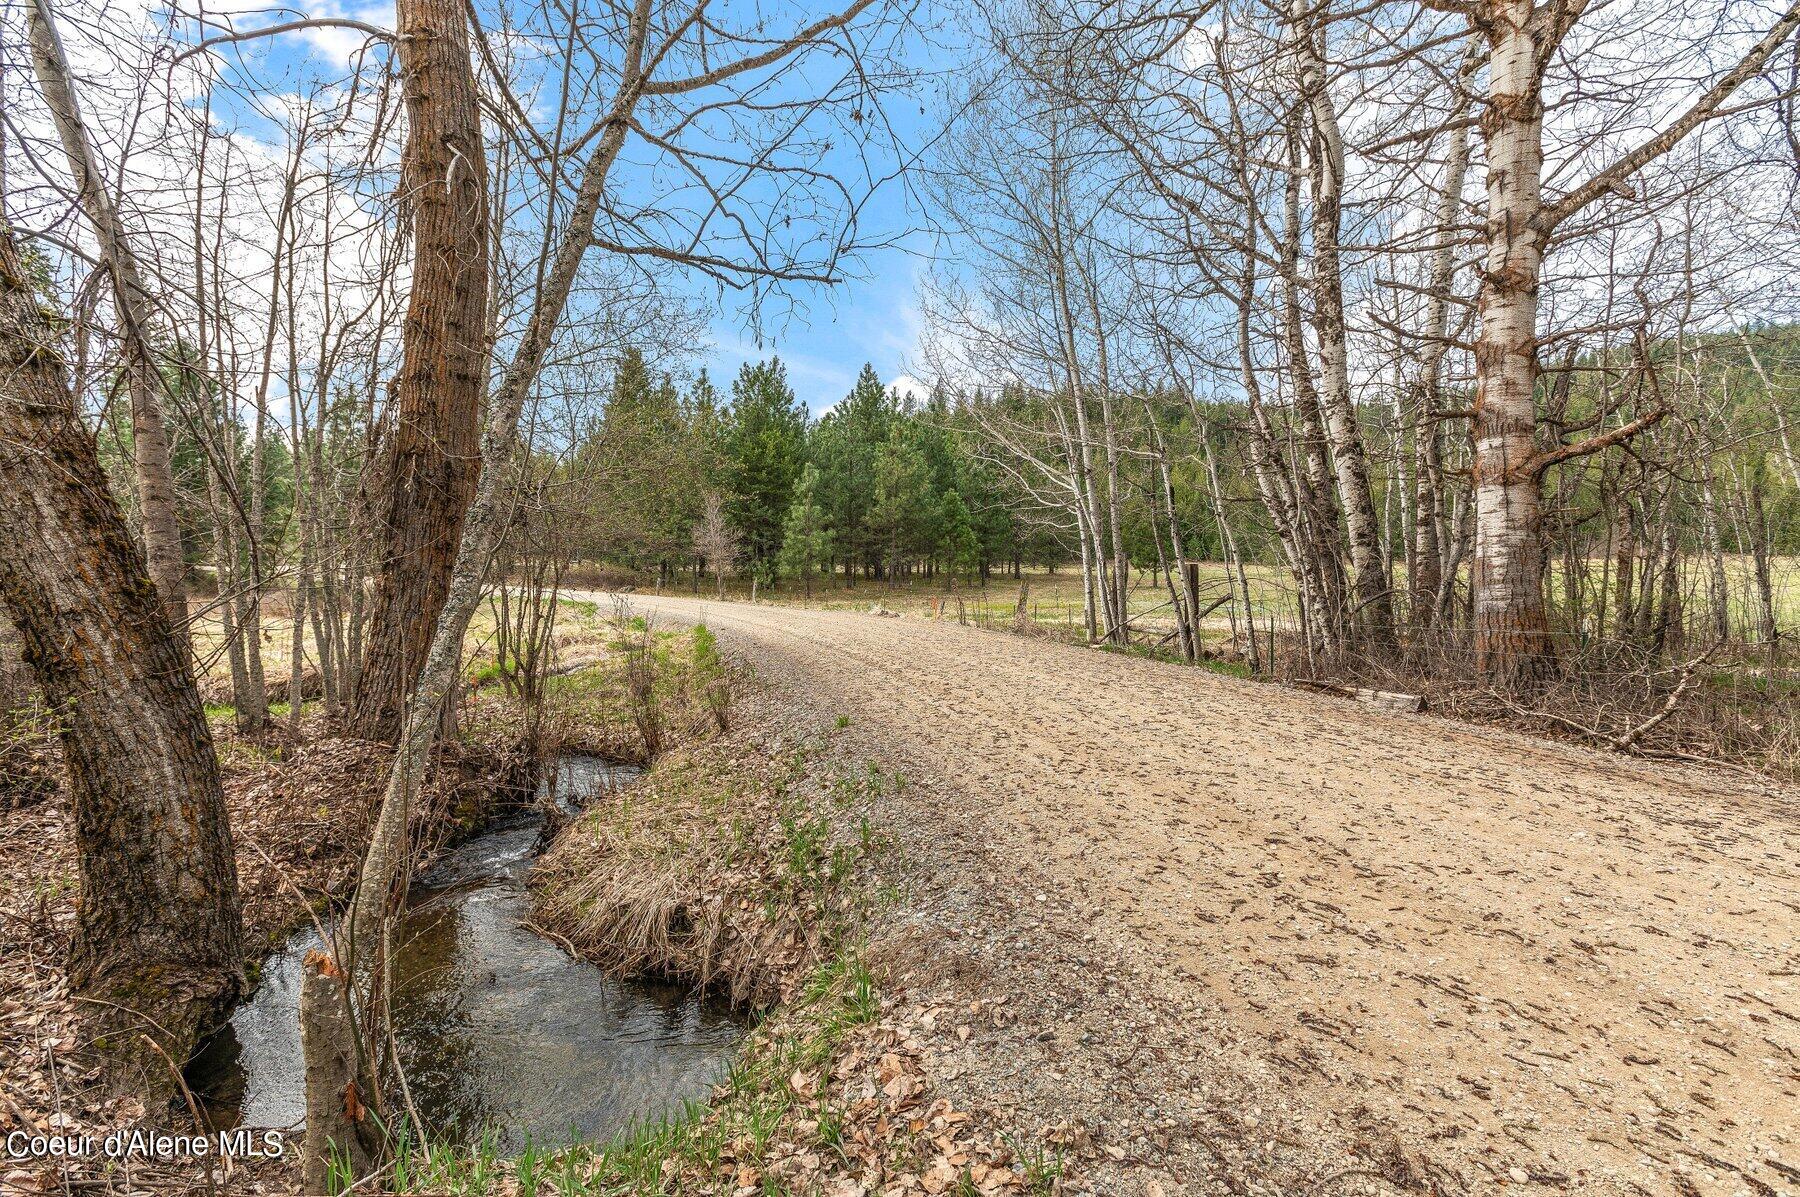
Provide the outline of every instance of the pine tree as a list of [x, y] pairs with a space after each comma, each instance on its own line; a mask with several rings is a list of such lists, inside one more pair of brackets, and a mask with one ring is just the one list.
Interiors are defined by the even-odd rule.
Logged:
[[941, 500], [938, 527], [938, 544], [953, 585], [959, 577], [966, 578], [976, 572], [980, 559], [980, 545], [968, 507], [958, 490], [952, 489], [945, 492]]
[[687, 554], [704, 487], [701, 464], [692, 441], [681, 398], [669, 377], [654, 378], [641, 353], [633, 346], [621, 355], [596, 436], [580, 455], [577, 468], [599, 472], [605, 481], [601, 500], [604, 517], [600, 548], [634, 565], [656, 566], [665, 580], [672, 557]]
[[870, 532], [886, 554], [886, 575], [890, 582], [897, 578], [903, 558], [917, 553], [923, 528], [935, 512], [929, 502], [929, 472], [923, 455], [914, 444], [905, 424], [895, 424], [874, 462], [875, 496], [869, 519]]
[[779, 556], [779, 571], [784, 578], [801, 578], [804, 582], [807, 596], [811, 598], [814, 575], [820, 567], [829, 564], [832, 551], [833, 533], [827, 525], [825, 513], [816, 499], [821, 472], [809, 463], [804, 469], [794, 491], [794, 498], [783, 528], [782, 545]]
[[694, 469], [699, 478], [702, 491], [714, 488], [720, 483], [723, 469], [723, 447], [725, 411], [719, 395], [706, 370], [702, 368], [682, 401], [683, 415], [687, 425], [691, 452], [694, 458]]
[[871, 565], [883, 548], [868, 525], [875, 498], [875, 462], [897, 417], [895, 404], [870, 365], [865, 363], [851, 392], [821, 421], [815, 431], [809, 456], [821, 470], [820, 502], [837, 536], [836, 550], [852, 572], [858, 564]]
[[733, 399], [726, 421], [722, 443], [726, 489], [730, 496], [729, 513], [740, 533], [753, 568], [773, 566], [781, 545], [783, 521], [793, 499], [793, 490], [805, 459], [806, 413], [787, 384], [784, 365], [777, 358], [743, 367], [732, 387]]

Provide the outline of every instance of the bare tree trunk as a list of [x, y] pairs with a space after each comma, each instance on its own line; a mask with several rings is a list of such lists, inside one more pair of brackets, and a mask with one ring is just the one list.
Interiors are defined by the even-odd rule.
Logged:
[[1304, 466], [1290, 472], [1296, 483], [1297, 527], [1305, 533], [1306, 554], [1319, 582], [1315, 613], [1324, 623], [1324, 635], [1332, 644], [1342, 644], [1348, 633], [1342, 566], [1342, 527], [1333, 494], [1333, 472], [1327, 449], [1328, 442], [1304, 334], [1300, 297], [1299, 255], [1302, 236], [1300, 224], [1301, 165], [1296, 137], [1292, 139], [1290, 173], [1285, 186], [1285, 227], [1279, 258], [1283, 288], [1282, 335], [1294, 397], [1296, 435]]
[[1476, 351], [1477, 381], [1474, 408], [1475, 457], [1471, 479], [1477, 512], [1473, 586], [1477, 668], [1505, 688], [1531, 688], [1545, 679], [1554, 667], [1554, 653], [1543, 593], [1543, 562], [1539, 533], [1539, 482], [1532, 463], [1535, 455], [1538, 289], [1544, 242], [1541, 230], [1542, 118], [1540, 32], [1530, 0], [1496, 0], [1490, 6], [1489, 99], [1480, 119], [1487, 150], [1487, 249], [1480, 300], [1481, 322]]
[[[1451, 612], [1456, 599], [1456, 584], [1462, 563], [1468, 558], [1474, 539], [1473, 527], [1475, 507], [1473, 496], [1465, 491], [1452, 495], [1452, 516], [1445, 524], [1449, 535], [1448, 548], [1445, 554], [1438, 596], [1439, 624], [1448, 624], [1451, 620]], [[1472, 622], [1473, 585], [1467, 592], [1464, 614], [1465, 621]]]
[[1636, 515], [1629, 495], [1621, 495], [1614, 538], [1613, 553], [1615, 580], [1614, 622], [1615, 634], [1622, 639], [1630, 637], [1633, 633], [1636, 619], [1636, 606], [1634, 594], [1635, 566], [1638, 553], [1636, 530]]
[[1075, 417], [1075, 426], [1072, 438], [1065, 427], [1064, 434], [1069, 443], [1072, 469], [1078, 486], [1076, 501], [1077, 531], [1085, 536], [1082, 558], [1089, 613], [1088, 639], [1091, 643], [1099, 639], [1116, 640], [1118, 633], [1118, 623], [1101, 526], [1085, 403], [1077, 375], [1071, 375], [1071, 403]]
[[50, 325], [8, 230], [0, 226], [0, 544], [0, 598], [24, 639], [26, 657], [50, 705], [61, 713], [61, 740], [69, 770], [80, 885], [69, 975], [112, 1054], [112, 1082], [157, 1098], [173, 1088], [165, 1066], [143, 1047], [144, 1034], [180, 1061], [241, 987], [241, 929], [235, 860], [216, 761], [185, 645], [174, 632], [101, 470], [93, 436], [79, 418]]
[[[1049, 219], [1052, 233], [1045, 248], [1057, 323], [1058, 345], [1075, 420], [1070, 459], [1077, 486], [1077, 532], [1085, 532], [1087, 540], [1083, 547], [1083, 572], [1088, 593], [1089, 641], [1095, 640], [1097, 632], [1110, 642], [1118, 638], [1120, 616], [1116, 608], [1100, 518], [1086, 403], [1086, 381], [1081, 367], [1077, 337], [1078, 324], [1069, 292], [1068, 266], [1073, 252], [1065, 237], [1065, 219], [1071, 219], [1063, 195], [1064, 174], [1068, 168], [1055, 148], [1050, 173]], [[1065, 440], [1070, 439], [1067, 427], [1063, 429]]]
[[1442, 363], [1448, 347], [1450, 297], [1455, 265], [1455, 236], [1468, 160], [1468, 132], [1461, 119], [1469, 107], [1467, 94], [1460, 86], [1449, 116], [1453, 122], [1444, 179], [1436, 214], [1438, 242], [1432, 249], [1427, 282], [1429, 292], [1414, 409], [1414, 509], [1413, 568], [1409, 576], [1409, 610], [1416, 630], [1426, 630], [1436, 625], [1446, 531], [1442, 487]]
[[269, 725], [267, 681], [262, 653], [262, 606], [270, 581], [269, 556], [265, 555], [267, 464], [266, 446], [270, 394], [284, 290], [292, 284], [291, 269], [283, 271], [283, 263], [292, 263], [291, 242], [295, 235], [293, 217], [304, 145], [304, 131], [294, 138], [284, 176], [281, 202], [278, 208], [271, 263], [270, 287], [252, 421], [248, 541], [252, 554], [251, 586], [240, 622], [245, 631], [248, 681], [247, 702], [240, 705], [238, 725], [241, 730], [263, 729]]
[[[357, 1050], [357, 1031], [350, 1001], [349, 977], [324, 952], [309, 952], [303, 962], [300, 999], [305, 1108], [307, 1112], [307, 1147], [303, 1159], [303, 1191], [308, 1194], [326, 1194], [349, 1188], [349, 1184], [372, 1173], [381, 1148], [365, 1104], [370, 1096], [364, 1058]], [[330, 1144], [330, 1150], [316, 1150], [316, 1144]]]
[[[208, 466], [209, 506], [214, 518], [214, 557], [218, 586], [217, 603], [231, 686], [234, 715], [248, 685], [248, 679], [243, 639], [236, 615], [238, 577], [236, 567], [236, 549], [232, 533], [233, 517], [227, 510], [227, 500], [222, 496], [229, 480], [221, 480], [219, 468]], [[227, 436], [221, 442], [229, 447], [232, 441]]]
[[[511, 466], [521, 412], [565, 310], [604, 195], [607, 176], [627, 136], [625, 116], [637, 102], [648, 5], [641, 2], [627, 61], [628, 74], [613, 105], [617, 120], [609, 120], [584, 174], [565, 233], [554, 254], [512, 358], [490, 403], [479, 454], [487, 467], [480, 472], [449, 578], [449, 589], [432, 626], [429, 650], [405, 708], [397, 747], [349, 913], [334, 942], [338, 965], [352, 980], [367, 963], [367, 955], [359, 961], [358, 936], [379, 937], [408, 848], [406, 832], [410, 812], [438, 730], [442, 709], [460, 669], [463, 636], [480, 600], [484, 576], [509, 516], [501, 491], [501, 479]], [[331, 1000], [330, 986], [302, 987], [301, 1023], [339, 1028], [335, 1039], [319, 1042], [317, 1050], [341, 1051], [355, 1027], [335, 1020], [321, 1006]], [[308, 1110], [308, 1125], [319, 1128], [306, 1144], [309, 1170], [330, 1150], [332, 1130], [342, 1128], [341, 1118], [329, 1109]], [[329, 1087], [321, 1086], [320, 1101], [330, 1101]]]
[[1659, 658], [1663, 653], [1678, 650], [1685, 637], [1685, 626], [1679, 574], [1680, 555], [1677, 548], [1675, 521], [1671, 518], [1665, 521], [1662, 537], [1662, 566], [1657, 621], [1651, 640], [1653, 654]]
[[397, 48], [409, 125], [402, 175], [402, 191], [412, 208], [414, 261], [382, 500], [381, 553], [365, 642], [368, 646], [352, 716], [353, 727], [363, 737], [392, 741], [429, 646], [432, 630], [450, 585], [450, 573], [479, 469], [480, 402], [487, 371], [490, 228], [485, 150], [463, 6], [453, 0], [396, 0]]
[[[217, 607], [230, 680], [234, 719], [241, 718], [240, 708], [248, 683], [244, 641], [237, 616], [239, 599], [236, 493], [236, 440], [235, 405], [226, 389], [218, 396], [218, 407], [197, 414], [213, 440], [206, 467], [209, 510], [213, 523]], [[209, 262], [205, 229], [207, 151], [212, 139], [203, 130], [200, 140], [193, 213], [194, 275], [193, 297], [196, 311], [197, 357], [202, 364], [216, 354], [215, 375], [221, 381], [235, 377], [222, 369], [223, 353], [214, 346], [207, 282]], [[219, 248], [216, 243], [210, 246], [210, 269], [221, 270]], [[210, 121], [210, 96], [204, 116]]]
[[124, 349], [126, 379], [131, 405], [135, 478], [145, 554], [151, 577], [170, 614], [173, 633], [185, 648], [187, 641], [186, 572], [176, 514], [170, 443], [161, 403], [165, 387], [150, 339], [154, 316], [137, 261], [108, 194], [81, 113], [49, 0], [34, 0], [27, 10], [34, 70], [67, 157], [82, 210], [95, 230], [112, 282]]
[[[1202, 423], [1198, 428], [1216, 522], [1226, 556], [1228, 587], [1234, 575], [1241, 604], [1241, 613], [1234, 603], [1228, 609], [1234, 643], [1237, 637], [1240, 616], [1245, 626], [1249, 665], [1253, 673], [1260, 673], [1260, 654], [1251, 620], [1251, 606], [1246, 572], [1225, 507], [1209, 430]], [[1196, 638], [1200, 634], [1196, 625]]]
[[1081, 450], [1059, 405], [1056, 409], [1056, 419], [1069, 469], [1071, 499], [1070, 506], [1073, 513], [1083, 581], [1083, 616], [1086, 643], [1093, 644], [1098, 640], [1099, 617], [1095, 600], [1097, 568], [1094, 558], [1095, 537], [1090, 534], [1091, 514], [1089, 503], [1090, 490], [1082, 463]]
[[1129, 592], [1130, 566], [1122, 532], [1122, 509], [1119, 448], [1112, 394], [1106, 328], [1099, 301], [1098, 284], [1091, 266], [1081, 269], [1090, 316], [1094, 323], [1103, 439], [1106, 456], [1108, 527], [1112, 550], [1112, 600], [1121, 636], [1126, 643], [1130, 641]]
[[1311, 174], [1313, 190], [1312, 253], [1313, 324], [1317, 340], [1323, 385], [1321, 389], [1337, 490], [1349, 543], [1355, 604], [1352, 623], [1363, 631], [1368, 647], [1377, 653], [1390, 653], [1394, 647], [1391, 589], [1382, 559], [1363, 439], [1349, 385], [1347, 340], [1338, 244], [1345, 165], [1345, 150], [1311, 22], [1318, 19], [1317, 9], [1310, 13], [1305, 0], [1294, 0], [1292, 14], [1305, 97], [1311, 111], [1315, 145]]
[[[1543, 591], [1543, 554], [1539, 532], [1540, 476], [1548, 461], [1537, 456], [1535, 394], [1539, 365], [1536, 332], [1539, 282], [1544, 248], [1556, 227], [1604, 195], [1629, 187], [1630, 178], [1713, 117], [1800, 27], [1800, 3], [1791, 4], [1769, 30], [1695, 102], [1656, 133], [1546, 206], [1542, 193], [1542, 73], [1586, 6], [1534, 5], [1531, 0], [1484, 0], [1474, 18], [1489, 43], [1489, 96], [1480, 121], [1487, 150], [1487, 252], [1480, 298], [1481, 327], [1476, 347], [1475, 452], [1471, 478], [1478, 511], [1474, 572], [1477, 667], [1504, 688], [1531, 688], [1554, 670], [1555, 657]], [[1661, 409], [1581, 444], [1557, 449], [1558, 459], [1597, 451], [1659, 421]]]
[[[1320, 610], [1324, 584], [1307, 530], [1302, 494], [1308, 482], [1300, 472], [1284, 473], [1273, 428], [1262, 401], [1262, 390], [1252, 349], [1251, 318], [1256, 296], [1256, 255], [1255, 220], [1247, 221], [1246, 244], [1236, 301], [1235, 325], [1238, 369], [1251, 419], [1247, 429], [1251, 470], [1264, 505], [1274, 524], [1301, 598], [1304, 629], [1310, 643], [1324, 628], [1305, 614]], [[1222, 507], [1207, 425], [1190, 388], [1189, 398], [1196, 428], [1200, 431], [1222, 535], [1235, 557], [1236, 553]], [[1252, 669], [1257, 670], [1258, 648], [1251, 623], [1247, 583], [1243, 588], [1245, 622]], [[1247, 180], [1247, 173], [1239, 166], [1240, 181]], [[1239, 558], [1240, 583], [1244, 581]]]
[[1703, 541], [1709, 560], [1709, 599], [1714, 637], [1721, 644], [1730, 639], [1730, 601], [1729, 586], [1715, 503], [1710, 452], [1700, 454], [1701, 512]]
[[1779, 640], [1769, 547], [1769, 531], [1761, 479], [1757, 478], [1750, 491], [1747, 514], [1748, 536], [1753, 557], [1755, 580], [1759, 601], [1759, 635], [1766, 646], [1768, 664], [1771, 670], [1775, 667]]
[[[1197, 660], [1200, 648], [1197, 606], [1188, 601], [1196, 596], [1185, 595], [1187, 551], [1180, 532], [1179, 515], [1168, 462], [1167, 449], [1157, 420], [1149, 402], [1144, 400], [1145, 418], [1151, 432], [1161, 488], [1151, 503], [1152, 530], [1156, 535], [1159, 564], [1166, 579], [1171, 605], [1176, 617], [1178, 637], [1185, 659], [1190, 662]], [[1157, 499], [1164, 510], [1169, 534], [1169, 554], [1165, 557], [1160, 531], [1156, 527]]]
[[290, 736], [297, 741], [301, 735], [305, 693], [305, 631], [312, 595], [313, 546], [308, 508], [306, 412], [301, 395], [296, 325], [298, 313], [295, 309], [292, 261], [290, 257], [290, 285], [288, 289], [287, 340], [288, 365], [287, 382], [289, 406], [290, 454], [293, 482], [292, 523], [296, 531], [296, 575], [292, 595], [287, 724]]

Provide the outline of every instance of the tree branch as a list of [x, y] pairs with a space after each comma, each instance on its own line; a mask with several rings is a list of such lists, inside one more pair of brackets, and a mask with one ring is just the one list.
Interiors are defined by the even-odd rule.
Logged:
[[1659, 407], [1653, 411], [1605, 433], [1537, 455], [1524, 465], [1522, 472], [1528, 476], [1539, 477], [1554, 465], [1575, 458], [1590, 455], [1626, 441], [1663, 420], [1669, 413], [1667, 408]]
[[1678, 144], [1690, 131], [1714, 116], [1726, 100], [1744, 83], [1760, 71], [1770, 56], [1800, 27], [1800, 0], [1796, 0], [1782, 17], [1733, 70], [1725, 75], [1679, 118], [1659, 134], [1596, 174], [1556, 203], [1545, 207], [1536, 222], [1544, 234], [1609, 191], [1620, 191], [1629, 196], [1628, 178]]
[[345, 28], [364, 33], [369, 38], [390, 44], [395, 38], [394, 33], [361, 21], [345, 18], [305, 18], [257, 29], [218, 35], [204, 40], [176, 55], [172, 62], [177, 64], [217, 46], [277, 35], [297, 30], [315, 28]]
[[647, 82], [642, 89], [644, 96], [663, 96], [687, 93], [717, 84], [742, 73], [778, 62], [800, 48], [816, 40], [824, 33], [847, 26], [853, 19], [872, 4], [875, 0], [857, 0], [840, 13], [819, 20], [785, 40], [762, 52], [693, 76], [661, 82]]

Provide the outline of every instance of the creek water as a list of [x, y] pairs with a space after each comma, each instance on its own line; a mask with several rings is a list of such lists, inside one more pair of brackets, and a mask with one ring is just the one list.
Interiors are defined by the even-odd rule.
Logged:
[[[676, 986], [614, 979], [528, 930], [525, 878], [537, 851], [542, 819], [539, 815], [505, 821], [449, 852], [415, 881], [394, 942], [392, 1015], [398, 1051], [415, 1106], [435, 1136], [468, 1143], [491, 1131], [503, 1150], [605, 1140], [639, 1122], [678, 1111], [684, 1101], [703, 1099], [724, 1074], [745, 1025], [725, 1007]], [[309, 927], [267, 961], [259, 987], [189, 1065], [188, 1078], [214, 1127], [293, 1127], [304, 1120], [304, 1072], [297, 1024], [301, 959], [320, 942]], [[637, 769], [573, 754], [559, 760], [552, 781], [557, 802], [570, 810], [631, 780]]]

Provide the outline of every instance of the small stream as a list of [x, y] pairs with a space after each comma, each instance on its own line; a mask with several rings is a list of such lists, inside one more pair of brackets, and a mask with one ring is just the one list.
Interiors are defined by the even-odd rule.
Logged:
[[[724, 1075], [745, 1024], [726, 1007], [676, 986], [614, 979], [523, 927], [530, 912], [524, 881], [538, 846], [541, 815], [509, 820], [452, 850], [413, 883], [393, 962], [395, 1035], [413, 1100], [435, 1136], [471, 1143], [491, 1129], [501, 1150], [606, 1140], [635, 1124], [677, 1111], [685, 1100], [703, 1099]], [[288, 1127], [303, 1122], [303, 1072], [298, 1029], [298, 990], [302, 957], [320, 941], [309, 927], [267, 961], [260, 986], [190, 1064], [189, 1079], [215, 1127]], [[553, 782], [558, 802], [571, 810], [636, 776], [638, 769], [573, 754], [559, 760]]]

